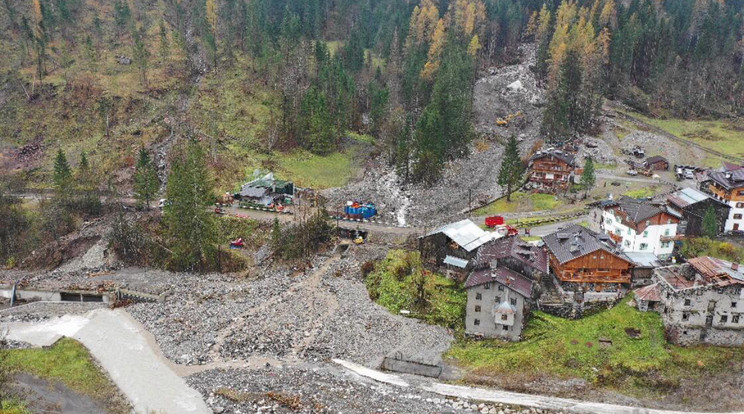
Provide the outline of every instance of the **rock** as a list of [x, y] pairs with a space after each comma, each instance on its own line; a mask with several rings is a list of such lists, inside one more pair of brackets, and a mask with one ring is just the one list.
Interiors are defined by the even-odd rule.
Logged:
[[519, 80], [517, 80], [513, 82], [510, 84], [506, 87], [512, 91], [520, 91], [524, 89], [524, 88], [521, 81]]

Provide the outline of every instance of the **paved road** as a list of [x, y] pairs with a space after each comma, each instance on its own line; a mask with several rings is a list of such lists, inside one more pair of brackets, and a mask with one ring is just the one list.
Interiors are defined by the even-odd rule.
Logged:
[[380, 372], [351, 362], [338, 359], [332, 360], [355, 374], [384, 383], [405, 388], [416, 387], [424, 391], [450, 397], [455, 397], [468, 400], [492, 402], [541, 409], [560, 410], [578, 413], [605, 414], [701, 414], [703, 413], [671, 411], [583, 401], [563, 398], [510, 392], [501, 390], [469, 387], [442, 383], [411, 375], [401, 376]]
[[73, 337], [82, 343], [99, 362], [114, 382], [131, 403], [137, 413], [182, 414], [208, 414], [212, 412], [207, 406], [198, 392], [187, 385], [185, 381], [172, 370], [157, 346], [147, 340], [146, 333], [124, 310], [97, 309], [84, 316], [66, 316], [39, 323], [14, 323], [9, 326], [8, 338], [41, 346], [50, 345], [62, 336]]

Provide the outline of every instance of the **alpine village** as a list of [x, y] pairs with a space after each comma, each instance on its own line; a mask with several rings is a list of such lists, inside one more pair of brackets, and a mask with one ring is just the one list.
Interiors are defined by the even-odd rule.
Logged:
[[336, 413], [625, 414], [744, 413], [744, 0], [1, 0], [0, 5], [0, 414], [63, 413], [85, 414]]

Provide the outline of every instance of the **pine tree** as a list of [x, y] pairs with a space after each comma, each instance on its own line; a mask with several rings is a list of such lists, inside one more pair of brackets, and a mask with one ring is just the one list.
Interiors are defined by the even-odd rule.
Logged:
[[516, 190], [521, 183], [523, 175], [525, 170], [525, 166], [520, 156], [518, 145], [516, 138], [513, 134], [509, 139], [506, 146], [498, 176], [498, 180], [497, 183], [501, 186], [506, 188], [507, 201], [511, 201], [510, 197], [513, 191]]
[[150, 54], [145, 41], [146, 32], [143, 26], [140, 29], [133, 32], [134, 43], [133, 48], [133, 60], [139, 70], [141, 83], [144, 88], [148, 87], [147, 71], [149, 66], [149, 60]]
[[143, 146], [139, 152], [134, 178], [134, 188], [135, 194], [139, 202], [145, 205], [149, 211], [150, 203], [154, 198], [157, 193], [159, 182], [156, 169], [148, 152]]
[[96, 191], [96, 185], [93, 172], [85, 152], [82, 152], [76, 176], [77, 182], [77, 186], [80, 192], [80, 196], [76, 198], [76, 204], [78, 209], [83, 212], [94, 215], [99, 213], [101, 208], [101, 203]]
[[166, 194], [169, 203], [165, 206], [163, 220], [165, 231], [172, 254], [172, 264], [175, 269], [192, 271], [206, 269], [215, 259], [216, 225], [214, 216], [208, 208], [214, 200], [211, 178], [207, 167], [205, 154], [199, 143], [192, 139], [189, 143], [176, 150], [168, 179]]
[[302, 101], [301, 105], [302, 143], [305, 147], [314, 153], [323, 155], [331, 152], [335, 149], [336, 139], [336, 132], [334, 128], [333, 121], [328, 109], [328, 105], [326, 95], [316, 87], [312, 86], [308, 91]]
[[54, 168], [54, 173], [53, 177], [54, 183], [58, 190], [63, 191], [68, 189], [71, 182], [72, 176], [72, 172], [70, 166], [68, 162], [65, 154], [61, 148], [60, 148], [55, 159]]
[[586, 194], [591, 187], [593, 187], [596, 181], [595, 170], [593, 161], [591, 157], [587, 157], [585, 163], [583, 172], [580, 180], [581, 184], [584, 188]]
[[168, 37], [168, 33], [165, 22], [162, 18], [159, 24], [159, 29], [160, 47], [159, 51], [160, 53], [161, 65], [163, 65], [169, 60], [170, 56], [170, 43]]
[[702, 223], [702, 235], [708, 237], [712, 239], [717, 237], [719, 229], [718, 221], [716, 215], [715, 209], [711, 206], [709, 206], [705, 213]]

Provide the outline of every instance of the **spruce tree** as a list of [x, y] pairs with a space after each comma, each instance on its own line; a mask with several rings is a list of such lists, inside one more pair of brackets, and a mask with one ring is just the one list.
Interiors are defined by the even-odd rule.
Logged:
[[719, 228], [715, 210], [713, 206], [709, 206], [704, 215], [702, 223], [702, 235], [708, 237], [712, 239], [716, 237], [718, 233]]
[[71, 182], [72, 176], [72, 172], [64, 151], [60, 148], [55, 159], [54, 168], [54, 173], [53, 177], [54, 183], [57, 188], [62, 191], [67, 190]]
[[580, 181], [581, 184], [584, 188], [586, 194], [590, 188], [594, 186], [596, 181], [595, 169], [594, 166], [593, 161], [591, 157], [587, 157], [585, 163], [583, 172]]
[[134, 178], [134, 191], [139, 203], [145, 205], [149, 211], [150, 203], [154, 198], [157, 193], [159, 182], [156, 169], [148, 152], [143, 146], [139, 152]]
[[523, 175], [525, 170], [525, 166], [520, 156], [516, 138], [513, 134], [507, 143], [498, 176], [498, 184], [501, 186], [506, 188], [507, 201], [511, 201], [510, 197], [514, 190], [516, 190], [521, 183]]
[[172, 256], [172, 266], [178, 270], [204, 270], [206, 265], [213, 264], [216, 252], [216, 225], [213, 213], [208, 208], [214, 200], [212, 189], [212, 181], [207, 165], [204, 151], [196, 140], [192, 140], [177, 150], [173, 159], [167, 185], [166, 195], [169, 202], [164, 208], [163, 220]]

